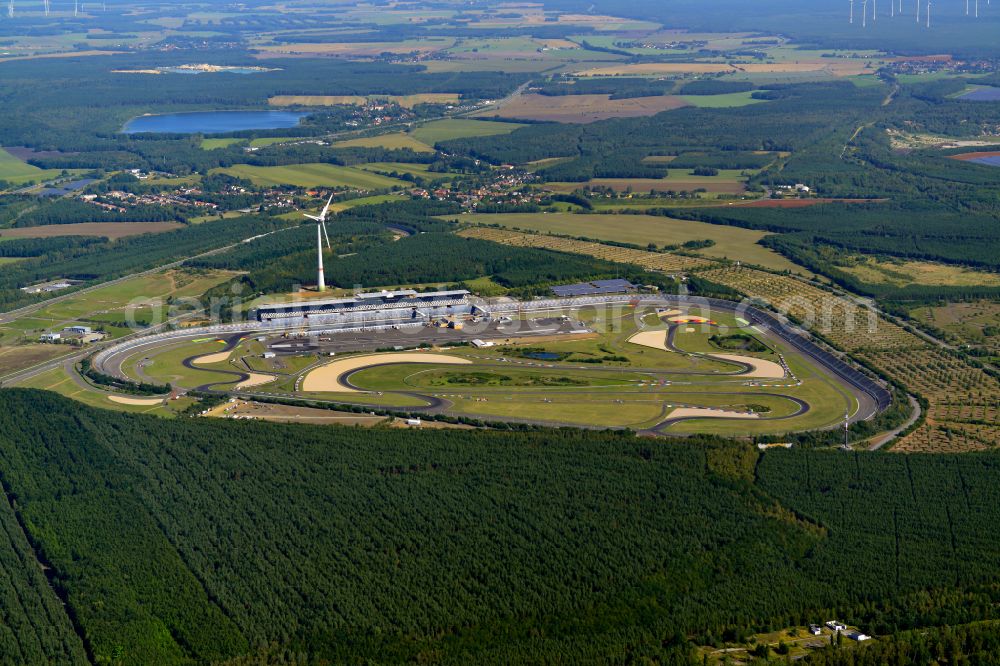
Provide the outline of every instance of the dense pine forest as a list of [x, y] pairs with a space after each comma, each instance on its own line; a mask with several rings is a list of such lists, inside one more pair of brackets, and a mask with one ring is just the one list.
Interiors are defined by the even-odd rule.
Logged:
[[[991, 526], [997, 522], [1000, 455], [926, 456], [782, 450], [762, 454], [744, 445], [695, 437], [683, 446], [622, 435], [576, 432], [410, 431], [160, 419], [89, 409], [49, 393], [10, 390], [0, 393], [0, 469], [10, 508], [5, 558], [28, 557], [28, 543], [47, 568], [51, 591], [40, 578], [10, 579], [18, 597], [0, 597], [6, 613], [33, 588], [37, 610], [28, 615], [51, 636], [39, 643], [33, 626], [13, 626], [1, 646], [4, 662], [40, 649], [54, 661], [81, 660], [81, 647], [102, 664], [188, 663], [291, 650], [320, 663], [492, 663], [613, 662], [692, 663], [693, 645], [740, 639], [750, 632], [839, 617], [878, 634], [995, 618], [1000, 541]], [[869, 663], [819, 654], [816, 663]], [[66, 615], [54, 611], [53, 593], [66, 602]]]

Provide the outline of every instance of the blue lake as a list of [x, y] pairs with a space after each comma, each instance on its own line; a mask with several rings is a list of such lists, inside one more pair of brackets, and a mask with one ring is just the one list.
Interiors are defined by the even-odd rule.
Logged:
[[961, 96], [960, 99], [966, 101], [1000, 101], [1000, 88], [996, 87], [984, 87], [972, 91]]
[[976, 163], [996, 167], [1000, 167], [1000, 155], [996, 156], [984, 157], [971, 160], [969, 161]]
[[258, 73], [262, 71], [260, 68], [250, 68], [232, 67], [219, 70], [208, 70], [179, 67], [165, 67], [159, 70], [165, 73], [170, 73], [190, 75], [196, 75], [210, 73], [227, 73], [245, 75]]
[[237, 131], [263, 129], [280, 129], [296, 127], [308, 113], [283, 111], [210, 111], [141, 116], [130, 120], [121, 131], [128, 134], [139, 133], [221, 134]]

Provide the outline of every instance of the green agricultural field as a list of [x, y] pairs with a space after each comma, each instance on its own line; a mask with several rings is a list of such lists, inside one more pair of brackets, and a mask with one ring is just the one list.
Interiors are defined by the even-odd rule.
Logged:
[[509, 133], [525, 125], [522, 124], [462, 119], [448, 119], [428, 123], [412, 131], [411, 135], [420, 142], [432, 146], [439, 142], [459, 138], [485, 136], [492, 136]]
[[57, 177], [61, 174], [62, 170], [44, 170], [23, 162], [4, 150], [0, 148], [0, 180], [5, 181], [19, 185], [31, 182], [38, 182]]
[[756, 243], [767, 234], [763, 232], [664, 217], [639, 215], [540, 214], [491, 214], [461, 216], [462, 221], [484, 224], [498, 224], [504, 227], [609, 241], [630, 243], [643, 246], [653, 243], [658, 246], [682, 244], [689, 241], [712, 240], [716, 245], [696, 252], [702, 256], [735, 260], [748, 264], [755, 264], [778, 270], [789, 270], [802, 273], [803, 269], [776, 253]]
[[232, 138], [203, 138], [201, 144], [201, 148], [204, 150], [212, 150], [226, 148], [236, 144], [245, 143], [246, 139]]
[[357, 166], [361, 169], [373, 172], [407, 174], [432, 179], [449, 178], [453, 178], [455, 174], [432, 173], [428, 171], [429, 165], [398, 162], [373, 162]]
[[[371, 205], [375, 205], [399, 200], [399, 194], [388, 194], [360, 198], [342, 202], [336, 202], [331, 205], [331, 209], [335, 212], [339, 212], [359, 206]], [[296, 217], [297, 220], [302, 218]], [[296, 216], [299, 214], [295, 213]]]
[[379, 147], [391, 150], [407, 149], [420, 153], [434, 152], [433, 148], [413, 136], [403, 133], [393, 133], [376, 136], [338, 142], [332, 145], [336, 148], [363, 147]]
[[741, 107], [766, 101], [752, 98], [752, 91], [743, 92], [714, 95], [684, 95], [678, 96], [688, 104], [692, 106], [704, 108], [732, 108]]
[[250, 143], [251, 146], [256, 147], [265, 147], [273, 145], [292, 142], [302, 140], [302, 137], [262, 137], [253, 139]]
[[236, 165], [215, 171], [250, 180], [257, 186], [289, 185], [303, 187], [342, 187], [369, 190], [385, 189], [406, 185], [403, 181], [375, 174], [356, 168], [319, 163], [272, 167], [263, 167], [247, 165]]

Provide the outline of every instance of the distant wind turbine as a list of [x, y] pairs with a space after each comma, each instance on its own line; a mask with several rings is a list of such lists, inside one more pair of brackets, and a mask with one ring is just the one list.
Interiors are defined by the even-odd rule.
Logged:
[[850, 0], [850, 9], [849, 22], [852, 26], [853, 25], [854, 19], [854, 4], [855, 0]]
[[931, 4], [932, 6], [931, 0], [927, 0], [927, 28], [931, 28]]
[[863, 28], [867, 28], [867, 10], [868, 0], [863, 0], [863, 22], [862, 24]]
[[13, 18], [15, 14], [14, 2], [13, 0], [9, 0], [8, 9], [8, 17]]
[[877, 18], [877, 0], [872, 0], [873, 10], [872, 16], [873, 22], [873, 23], [876, 22]]

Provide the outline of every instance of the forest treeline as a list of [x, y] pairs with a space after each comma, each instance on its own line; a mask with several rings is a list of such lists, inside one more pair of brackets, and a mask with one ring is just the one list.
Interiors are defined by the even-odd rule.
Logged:
[[[548, 430], [519, 432], [322, 427], [183, 418], [174, 420], [91, 409], [50, 393], [9, 389], [0, 393], [0, 460], [5, 490], [35, 551], [52, 569], [52, 580], [92, 655], [124, 664], [182, 663], [240, 657], [268, 644], [334, 663], [504, 663], [566, 659], [621, 663], [627, 654], [659, 663], [693, 664], [693, 646], [744, 640], [753, 633], [837, 617], [877, 635], [995, 619], [1000, 539], [992, 528], [1000, 506], [1000, 455], [927, 455], [797, 450], [760, 453], [748, 445], [695, 436], [680, 447], [618, 433]], [[35, 640], [26, 625], [13, 633], [17, 640]]]

